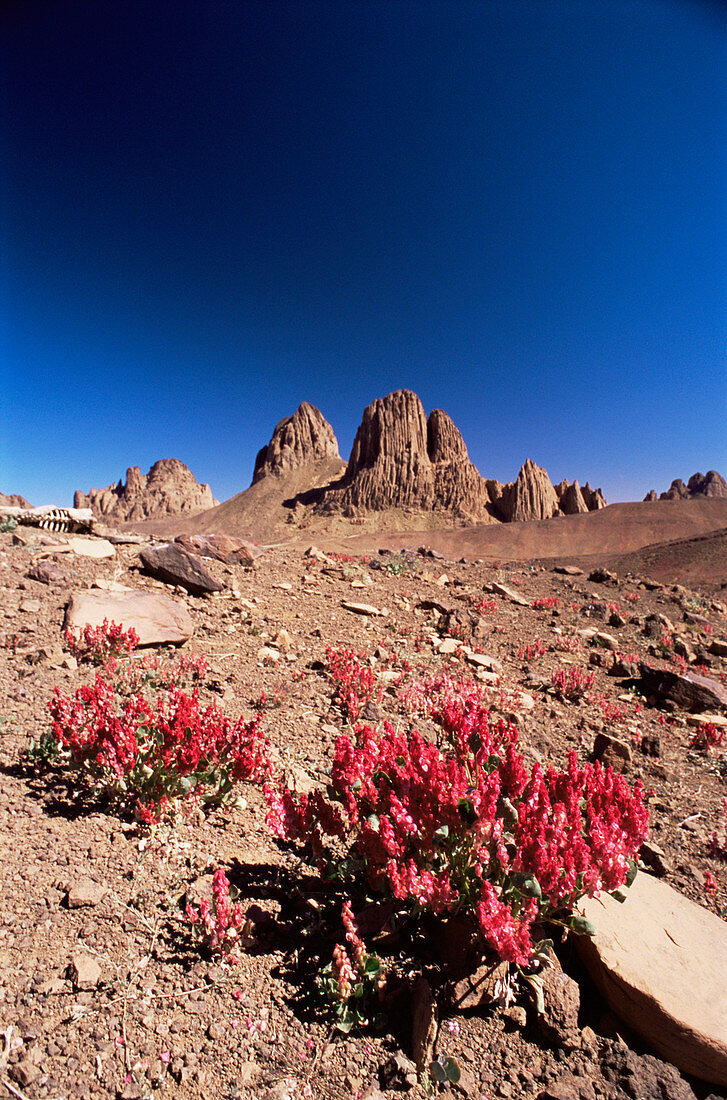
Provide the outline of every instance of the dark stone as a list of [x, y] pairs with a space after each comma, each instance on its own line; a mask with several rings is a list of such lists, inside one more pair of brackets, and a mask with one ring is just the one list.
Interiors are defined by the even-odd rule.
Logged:
[[213, 578], [200, 559], [174, 544], [163, 544], [163, 545], [142, 549], [139, 556], [146, 571], [152, 575], [170, 584], [181, 586], [194, 596], [222, 591], [225, 587]]
[[718, 680], [692, 673], [681, 674], [669, 669], [660, 669], [641, 662], [640, 673], [647, 694], [654, 694], [662, 698], [672, 701], [684, 709], [696, 712], [727, 708], [727, 690]]

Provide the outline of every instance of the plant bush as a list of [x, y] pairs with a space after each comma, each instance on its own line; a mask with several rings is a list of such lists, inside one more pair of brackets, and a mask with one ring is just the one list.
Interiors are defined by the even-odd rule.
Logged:
[[527, 964], [535, 953], [531, 934], [534, 923], [549, 919], [584, 931], [583, 921], [573, 912], [580, 897], [618, 889], [628, 880], [635, 855], [646, 834], [648, 818], [640, 782], [631, 790], [623, 778], [597, 764], [579, 767], [573, 751], [564, 770], [533, 768], [529, 773], [517, 745], [517, 729], [503, 720], [495, 722], [476, 694], [463, 698], [455, 692], [441, 697], [436, 712], [445, 738], [441, 750], [416, 732], [395, 731], [387, 722], [380, 732], [364, 725], [357, 728], [354, 739], [342, 735], [336, 745], [329, 790], [297, 795], [279, 781], [265, 782], [269, 826], [281, 837], [310, 844], [322, 870], [328, 873], [362, 875], [370, 888], [392, 896], [415, 912], [466, 913], [475, 918], [486, 943], [499, 956], [519, 965]]
[[127, 694], [124, 683], [109, 683], [98, 673], [93, 685], [83, 685], [71, 696], [64, 696], [57, 687], [49, 704], [53, 727], [40, 748], [47, 756], [56, 757], [80, 773], [95, 792], [127, 804], [141, 820], [152, 823], [172, 815], [188, 801], [215, 803], [223, 802], [237, 780], [261, 781], [273, 775], [268, 742], [259, 730], [261, 716], [232, 723], [214, 704], [202, 709], [196, 688], [190, 696], [175, 685], [161, 691], [155, 699], [141, 690]]

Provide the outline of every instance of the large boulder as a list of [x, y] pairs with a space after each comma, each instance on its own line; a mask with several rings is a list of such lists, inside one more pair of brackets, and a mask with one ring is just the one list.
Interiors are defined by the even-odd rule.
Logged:
[[179, 545], [166, 543], [140, 550], [139, 557], [146, 571], [164, 582], [182, 587], [194, 595], [202, 595], [222, 591], [225, 587], [211, 575], [199, 557], [188, 552]]
[[318, 409], [304, 401], [293, 415], [280, 421], [275, 428], [270, 442], [258, 452], [255, 463], [252, 484], [271, 476], [278, 477], [294, 469], [328, 458], [340, 459], [337, 440], [331, 426]]
[[244, 539], [223, 535], [179, 535], [174, 541], [187, 551], [218, 560], [229, 565], [239, 565], [248, 566], [253, 565], [256, 559], [261, 556], [262, 552], [258, 546]]
[[663, 1057], [684, 1072], [720, 1086], [727, 1086], [727, 924], [709, 911], [683, 897], [665, 883], [646, 874], [638, 875], [623, 904], [605, 894], [599, 899], [587, 899], [584, 905], [585, 916], [597, 927], [595, 937], [576, 936], [578, 950], [599, 989], [613, 1011]]
[[199, 484], [190, 469], [178, 459], [163, 459], [156, 462], [146, 475], [141, 474], [140, 467], [129, 467], [126, 474], [126, 481], [101, 489], [92, 489], [87, 495], [78, 489], [74, 496], [74, 508], [91, 508], [95, 515], [117, 522], [138, 521], [170, 515], [194, 514], [215, 506], [218, 502], [214, 499], [209, 485]]
[[663, 669], [640, 663], [640, 675], [647, 693], [671, 700], [684, 709], [694, 711], [727, 708], [727, 689], [716, 679], [691, 673], [680, 674], [670, 669]]
[[135, 590], [116, 592], [92, 590], [81, 590], [72, 596], [66, 608], [64, 628], [80, 632], [86, 624], [97, 628], [105, 620], [119, 624], [126, 630], [133, 628], [138, 636], [140, 645], [181, 644], [193, 635], [194, 627], [191, 617], [186, 607], [162, 594]]

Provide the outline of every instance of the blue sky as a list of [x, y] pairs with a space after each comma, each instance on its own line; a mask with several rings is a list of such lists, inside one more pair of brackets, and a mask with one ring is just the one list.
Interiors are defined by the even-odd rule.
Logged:
[[70, 504], [73, 491], [114, 483], [132, 463], [146, 471], [158, 457], [179, 457], [223, 500], [249, 485], [255, 456], [278, 421], [307, 399], [331, 421], [346, 459], [365, 404], [403, 386], [453, 416], [482, 475], [511, 481], [527, 456], [547, 468], [554, 482], [566, 477], [601, 486], [610, 501], [636, 499], [694, 471], [727, 466], [727, 6], [702, 0], [487, 0], [224, 0], [16, 0], [0, 30], [2, 99], [0, 261], [0, 491], [22, 493], [34, 503]]

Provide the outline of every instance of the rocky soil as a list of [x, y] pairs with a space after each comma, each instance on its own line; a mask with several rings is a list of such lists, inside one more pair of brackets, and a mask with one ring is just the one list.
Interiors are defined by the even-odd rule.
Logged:
[[[201, 693], [231, 716], [251, 716], [260, 705], [277, 761], [301, 791], [325, 782], [335, 738], [349, 726], [335, 703], [324, 660], [325, 645], [350, 646], [367, 654], [385, 692], [367, 718], [410, 724], [399, 697], [405, 681], [442, 668], [479, 677], [495, 712], [513, 717], [527, 758], [560, 765], [571, 748], [585, 761], [597, 750], [647, 788], [652, 827], [643, 860], [678, 891], [724, 919], [727, 915], [726, 864], [710, 853], [710, 839], [720, 820], [727, 773], [726, 746], [689, 748], [699, 721], [685, 705], [644, 692], [638, 662], [665, 669], [686, 660], [723, 686], [727, 669], [724, 605], [697, 590], [633, 577], [554, 572], [553, 563], [446, 560], [415, 552], [333, 560], [292, 547], [267, 548], [252, 566], [204, 561], [223, 589], [213, 596], [192, 596], [141, 572], [138, 545], [119, 544], [114, 558], [95, 560], [50, 548], [45, 533], [0, 534], [0, 576], [5, 596], [0, 611], [0, 828], [4, 886], [0, 902], [0, 1085], [9, 1097], [80, 1097], [339, 1098], [424, 1097], [427, 1089], [414, 1072], [411, 992], [394, 1004], [381, 1031], [337, 1032], [317, 991], [316, 975], [332, 956], [341, 899], [294, 847], [276, 840], [265, 826], [261, 793], [252, 785], [241, 790], [246, 803], [149, 833], [56, 773], [29, 765], [27, 747], [49, 726], [47, 704], [56, 685], [66, 694], [94, 676], [64, 649], [61, 628], [68, 599], [77, 589], [118, 585], [173, 594], [190, 612], [196, 630], [182, 652], [207, 655], [211, 669]], [[456, 1012], [445, 1003], [443, 963], [429, 935], [411, 932], [384, 938], [377, 950], [413, 990], [425, 975], [440, 1002], [436, 1052], [455, 1058], [462, 1076], [450, 1093], [471, 1098], [539, 1097], [543, 1100], [678, 1100], [724, 1094], [657, 1059], [607, 1010], [567, 940], [558, 947], [557, 983], [563, 991], [540, 1018], [523, 989], [512, 1006]], [[203, 889], [217, 866], [224, 867], [253, 923], [254, 938], [238, 964], [230, 967], [200, 953], [181, 914], [184, 900]], [[580, 702], [562, 702], [552, 693], [551, 672], [561, 667], [591, 671], [595, 682]], [[55, 566], [43, 582], [28, 575], [43, 558]], [[377, 615], [346, 610], [345, 602], [371, 605]]]

